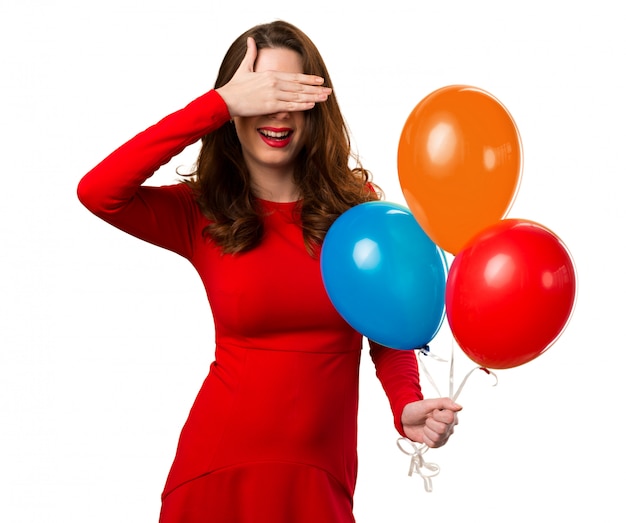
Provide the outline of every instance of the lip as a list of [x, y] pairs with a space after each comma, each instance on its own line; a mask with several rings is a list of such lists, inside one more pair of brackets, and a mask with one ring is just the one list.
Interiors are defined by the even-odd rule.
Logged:
[[[290, 128], [286, 127], [259, 127], [257, 131], [262, 141], [269, 146], [275, 148], [283, 148], [289, 145], [292, 139], [294, 131]], [[267, 133], [274, 135], [284, 135], [284, 137], [270, 136]]]

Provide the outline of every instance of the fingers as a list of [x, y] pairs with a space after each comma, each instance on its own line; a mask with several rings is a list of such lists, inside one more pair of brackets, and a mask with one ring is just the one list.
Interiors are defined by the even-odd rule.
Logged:
[[278, 90], [287, 92], [307, 94], [316, 93], [323, 93], [330, 94], [332, 88], [323, 86], [324, 78], [316, 75], [312, 75], [301, 73], [289, 73], [273, 71], [265, 71], [257, 74], [266, 77], [264, 82]]
[[430, 448], [435, 448], [443, 446], [454, 432], [454, 428], [457, 424], [456, 416], [453, 416], [452, 420], [448, 422], [435, 420], [434, 418], [430, 418], [426, 423], [424, 427], [424, 441]]
[[429, 447], [436, 448], [445, 444], [454, 432], [454, 428], [458, 423], [457, 413], [463, 408], [449, 398], [438, 398], [430, 415], [426, 420], [424, 426], [424, 441]]
[[254, 68], [254, 64], [257, 56], [257, 51], [255, 39], [251, 37], [248, 37], [246, 42], [247, 46], [246, 53], [239, 68], [240, 70], [244, 70], [248, 72], [253, 72]]
[[316, 103], [326, 101], [332, 92], [331, 88], [320, 85], [324, 80], [320, 77], [312, 75], [296, 74], [292, 75], [277, 75], [276, 96], [282, 101], [300, 103]]
[[281, 73], [273, 71], [267, 71], [260, 73], [255, 73], [259, 81], [256, 93], [256, 99], [260, 107], [259, 114], [273, 114], [279, 112], [290, 112], [311, 110], [317, 103], [325, 102], [333, 90], [322, 85], [323, 79], [317, 76], [295, 73]]
[[429, 429], [425, 427], [424, 434], [424, 444], [431, 448], [437, 448], [441, 447], [446, 444], [451, 435], [453, 434], [454, 430], [451, 431], [444, 434], [440, 434], [436, 432], [427, 430]]
[[454, 411], [447, 409], [440, 409], [432, 412], [432, 416], [430, 418], [432, 421], [442, 423], [447, 425], [452, 423], [457, 424], [458, 423], [456, 410]]
[[449, 410], [455, 412], [462, 410], [462, 406], [455, 403], [451, 398], [444, 397], [440, 398], [435, 399], [438, 403], [437, 407], [438, 409]]
[[313, 75], [301, 73], [293, 73], [291, 74], [287, 74], [292, 82], [296, 82], [303, 86], [311, 85], [312, 86], [321, 86], [324, 82], [324, 78], [317, 75]]
[[257, 47], [251, 43], [247, 53], [238, 70], [228, 83], [217, 90], [227, 104], [231, 117], [240, 116], [254, 116], [272, 114], [279, 112], [289, 112], [311, 110], [317, 103], [326, 102], [333, 89], [323, 86], [324, 80], [321, 76], [299, 73], [293, 73], [273, 71], [251, 72], [247, 68], [253, 68], [252, 59]]

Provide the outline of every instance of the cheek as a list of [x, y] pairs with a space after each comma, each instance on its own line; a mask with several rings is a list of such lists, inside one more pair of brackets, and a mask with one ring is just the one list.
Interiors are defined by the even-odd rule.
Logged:
[[298, 136], [298, 144], [300, 148], [304, 143], [308, 142], [311, 135], [310, 128], [311, 122], [307, 119], [301, 114], [299, 114], [296, 123], [297, 127], [299, 131]]
[[235, 117], [233, 120], [235, 128], [236, 133], [238, 137], [241, 142], [246, 141], [246, 138], [250, 138], [253, 134], [257, 133], [253, 123], [243, 118]]

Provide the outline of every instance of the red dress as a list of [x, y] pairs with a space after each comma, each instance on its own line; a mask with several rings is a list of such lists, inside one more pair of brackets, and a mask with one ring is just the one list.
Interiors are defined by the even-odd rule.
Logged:
[[[137, 237], [180, 254], [192, 263], [203, 281], [212, 310], [215, 329], [215, 358], [182, 430], [176, 454], [162, 496], [161, 523], [264, 523], [353, 523], [352, 505], [357, 469], [357, 429], [358, 375], [363, 338], [338, 315], [325, 293], [318, 259], [310, 256], [305, 248], [295, 203], [260, 202], [265, 213], [265, 232], [261, 245], [243, 254], [225, 256], [215, 244], [201, 237], [207, 221], [184, 183], [154, 188], [142, 184], [156, 170], [189, 145], [230, 120], [228, 110], [218, 93], [212, 90], [130, 140], [93, 169], [80, 182], [77, 195], [86, 207], [102, 219]], [[397, 351], [372, 344], [370, 352], [393, 411], [396, 426], [401, 433], [399, 418], [405, 403], [422, 399], [414, 351]]]

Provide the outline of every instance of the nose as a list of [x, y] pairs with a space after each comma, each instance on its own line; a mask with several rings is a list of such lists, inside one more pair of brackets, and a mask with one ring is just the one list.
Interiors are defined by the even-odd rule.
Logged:
[[290, 113], [286, 111], [282, 112], [280, 112], [274, 113], [269, 115], [270, 118], [278, 120], [285, 120], [289, 118], [290, 117]]

